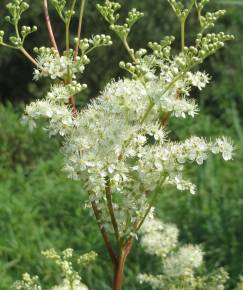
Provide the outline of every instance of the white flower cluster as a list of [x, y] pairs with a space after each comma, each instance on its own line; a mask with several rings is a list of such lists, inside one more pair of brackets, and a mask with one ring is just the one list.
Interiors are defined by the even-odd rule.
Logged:
[[[209, 153], [221, 153], [225, 160], [232, 159], [233, 147], [230, 141], [225, 138], [219, 138], [214, 141], [207, 142], [204, 138], [196, 137], [191, 137], [181, 142], [172, 142], [167, 139], [167, 134], [164, 127], [157, 121], [162, 111], [162, 118], [166, 113], [171, 112], [171, 105], [165, 106], [166, 102], [151, 103], [151, 97], [158, 94], [158, 83], [156, 79], [153, 87], [152, 81], [145, 84], [141, 81], [124, 79], [108, 84], [103, 93], [74, 118], [70, 109], [64, 104], [60, 104], [60, 99], [65, 99], [66, 89], [59, 85], [54, 85], [44, 101], [37, 101], [26, 107], [26, 117], [33, 126], [35, 118], [43, 117], [49, 120], [48, 128], [51, 135], [58, 134], [65, 137], [63, 151], [65, 155], [65, 170], [70, 178], [82, 179], [86, 185], [90, 196], [90, 201], [96, 201], [103, 213], [104, 219], [107, 220], [107, 215], [104, 197], [108, 185], [111, 192], [120, 196], [120, 204], [114, 202], [114, 208], [121, 235], [126, 227], [124, 220], [127, 215], [132, 222], [136, 223], [148, 206], [145, 192], [151, 193], [160, 184], [160, 180], [165, 178], [164, 183], [170, 185], [174, 185], [180, 190], [188, 190], [195, 194], [195, 185], [183, 178], [183, 171], [186, 163], [195, 162], [200, 165], [209, 157]], [[182, 116], [188, 111], [188, 101], [179, 98], [175, 99], [174, 116], [180, 111]], [[166, 98], [170, 98], [168, 93], [178, 89], [178, 85], [166, 93]], [[151, 112], [145, 119], [143, 118], [151, 105]], [[183, 107], [183, 101], [187, 104]]]
[[87, 85], [83, 84], [82, 85], [76, 82], [77, 81], [72, 81], [70, 84], [66, 85], [65, 85], [62, 83], [58, 83], [53, 85], [47, 95], [47, 99], [55, 103], [68, 103], [69, 101], [70, 96], [71, 96], [75, 95], [79, 93], [83, 90], [87, 88]]
[[165, 275], [169, 277], [182, 276], [191, 275], [193, 270], [201, 266], [203, 261], [203, 255], [201, 250], [200, 247], [192, 245], [188, 245], [179, 248], [178, 252], [166, 258], [164, 262], [164, 271]]
[[48, 100], [42, 100], [44, 101], [38, 100], [40, 101], [33, 102], [28, 106], [26, 108], [26, 113], [21, 120], [25, 123], [29, 123], [28, 124], [31, 130], [37, 126], [35, 120], [41, 118], [45, 119], [49, 121], [48, 125], [49, 135], [54, 135], [59, 134], [62, 136], [66, 135], [71, 132], [74, 126], [74, 122], [71, 111], [68, 107], [54, 104]]
[[140, 274], [138, 278], [141, 283], [147, 283], [151, 285], [152, 289], [159, 289], [163, 288], [168, 289], [176, 289], [168, 287], [168, 281], [172, 281], [177, 279], [181, 280], [184, 279], [192, 281], [194, 280], [195, 270], [203, 264], [203, 253], [199, 246], [190, 245], [178, 247], [178, 230], [176, 226], [162, 223], [162, 222], [154, 218], [152, 211], [142, 227], [141, 232], [142, 236], [141, 241], [141, 245], [148, 254], [159, 256], [161, 263], [161, 268], [164, 272], [158, 275], [144, 274]]
[[42, 288], [39, 284], [39, 278], [36, 276], [31, 277], [28, 273], [24, 273], [22, 276], [22, 281], [18, 281], [12, 286], [17, 290], [42, 290]]
[[83, 73], [85, 69], [85, 65], [89, 63], [89, 58], [85, 55], [78, 57], [74, 62], [73, 56], [73, 52], [68, 55], [59, 55], [57, 51], [49, 48], [42, 47], [39, 49], [34, 49], [38, 54], [36, 61], [37, 61], [37, 67], [34, 71], [34, 80], [38, 80], [43, 77], [49, 77], [53, 80], [60, 79], [65, 79], [66, 75], [71, 75], [74, 79], [76, 78], [75, 74], [79, 73]]
[[209, 76], [205, 73], [199, 72], [199, 71], [194, 74], [193, 74], [190, 72], [187, 73], [187, 77], [188, 81], [190, 81], [193, 86], [199, 88], [197, 89], [201, 90], [206, 87], [210, 80]]
[[[159, 258], [160, 268], [157, 275], [144, 273], [138, 275], [138, 280], [141, 284], [146, 283], [153, 289], [167, 289], [174, 290], [178, 289], [197, 290], [219, 289], [224, 290], [226, 281], [228, 280], [228, 273], [221, 269], [217, 269], [212, 273], [209, 274], [197, 269], [203, 264], [203, 253], [200, 247], [195, 245], [180, 245], [178, 241], [178, 229], [173, 225], [163, 223], [154, 217], [154, 209], [153, 207], [141, 229], [141, 244], [146, 253], [157, 256]], [[171, 241], [171, 244], [167, 241]]]
[[146, 219], [140, 231], [142, 235], [141, 240], [141, 244], [142, 246], [148, 254], [155, 255], [161, 258], [165, 258], [173, 250], [174, 250], [177, 245], [178, 241], [178, 236], [179, 232], [176, 226], [172, 224], [166, 224], [157, 219], [153, 218], [153, 208], [149, 215]]
[[78, 280], [73, 281], [71, 286], [70, 283], [68, 280], [64, 280], [63, 283], [57, 286], [55, 286], [50, 290], [71, 290], [69, 289], [78, 290], [88, 290], [88, 287], [82, 283]]
[[151, 274], [142, 274], [138, 275], [139, 284], [143, 284], [145, 283], [150, 285], [152, 289], [163, 289], [165, 285], [164, 280], [164, 276], [162, 275], [157, 275], [155, 276]]

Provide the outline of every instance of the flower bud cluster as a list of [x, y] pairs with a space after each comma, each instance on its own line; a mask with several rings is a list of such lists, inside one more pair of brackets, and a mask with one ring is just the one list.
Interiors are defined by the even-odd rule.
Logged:
[[149, 48], [151, 48], [153, 52], [153, 53], [157, 58], [166, 59], [170, 56], [170, 49], [171, 45], [175, 39], [175, 37], [173, 36], [166, 36], [160, 43], [154, 42], [149, 42], [148, 44]]
[[51, 3], [57, 12], [63, 22], [67, 25], [69, 25], [70, 20], [75, 14], [75, 10], [73, 9], [69, 9], [65, 10], [66, 6], [66, 0], [52, 0]]
[[8, 3], [6, 6], [11, 16], [8, 16], [4, 19], [10, 23], [14, 25], [14, 24], [18, 23], [22, 14], [23, 13], [29, 8], [29, 4], [25, 2], [22, 0], [12, 0], [12, 2]]
[[74, 260], [74, 253], [73, 249], [69, 248], [65, 250], [60, 255], [54, 250], [56, 249], [50, 249], [46, 251], [43, 252], [43, 255], [47, 258], [52, 260], [57, 264], [55, 265], [59, 266], [63, 277], [64, 277], [62, 284], [53, 287], [51, 290], [67, 290], [71, 289], [78, 290], [88, 290], [87, 286], [82, 283], [81, 282], [81, 278], [79, 274], [74, 270], [73, 265], [73, 261], [76, 260], [77, 263], [83, 266], [87, 266], [90, 263], [94, 261], [97, 255], [94, 251], [87, 253]]
[[[43, 256], [44, 256], [50, 260], [54, 261], [56, 265], [60, 268], [62, 280], [62, 284], [52, 287], [51, 290], [88, 290], [88, 287], [80, 281], [82, 280], [79, 274], [74, 270], [73, 265], [74, 259], [79, 265], [85, 266], [94, 261], [97, 255], [93, 251], [89, 253], [85, 254], [81, 256], [76, 259], [74, 257], [74, 253], [73, 249], [69, 248], [65, 250], [59, 255], [54, 248], [42, 252]], [[22, 274], [22, 281], [18, 281], [13, 285], [15, 290], [43, 290], [39, 282], [39, 278], [37, 276], [31, 277], [28, 273]]]
[[200, 2], [196, 1], [195, 4], [198, 13], [198, 17], [201, 28], [202, 33], [203, 32], [208, 29], [214, 27], [217, 20], [221, 17], [225, 15], [226, 11], [224, 10], [219, 10], [215, 12], [208, 12], [204, 15], [202, 15], [202, 11], [205, 5], [211, 1], [209, 0], [201, 0]]
[[35, 26], [32, 27], [28, 26], [22, 26], [21, 31], [19, 31], [19, 22], [23, 13], [29, 8], [28, 4], [22, 0], [11, 0], [11, 2], [6, 5], [7, 10], [9, 11], [10, 15], [6, 16], [5, 20], [13, 26], [15, 31], [15, 35], [9, 37], [10, 43], [10, 44], [6, 43], [3, 41], [4, 31], [0, 30], [0, 45], [1, 45], [12, 48], [23, 50], [24, 42], [27, 36], [37, 31], [37, 27]]
[[22, 44], [22, 39], [20, 37], [12, 36], [10, 37], [9, 38], [9, 39], [12, 45], [17, 48], [21, 48]]
[[22, 42], [24, 41], [26, 37], [32, 33], [36, 32], [37, 30], [37, 26], [29, 27], [31, 26], [22, 26], [21, 31], [22, 38]]
[[196, 2], [197, 9], [201, 12], [205, 6], [207, 4], [211, 1], [209, 0], [201, 0]]
[[202, 34], [199, 34], [196, 40], [196, 47], [199, 48], [199, 54], [198, 56], [203, 60], [208, 56], [215, 53], [217, 50], [223, 47], [225, 42], [234, 39], [234, 36], [230, 34], [226, 34], [223, 32], [221, 32], [216, 34], [214, 33], [210, 33], [203, 37]]
[[108, 23], [113, 24], [119, 19], [119, 14], [115, 12], [121, 8], [121, 5], [118, 3], [107, 0], [106, 0], [104, 5], [97, 4], [97, 8], [98, 10], [101, 14], [106, 20]]
[[28, 273], [24, 273], [22, 276], [22, 281], [18, 281], [12, 286], [17, 290], [42, 290], [42, 288], [39, 283], [39, 278], [37, 276], [31, 277]]
[[113, 30], [119, 37], [122, 41], [126, 40], [133, 26], [138, 20], [144, 16], [145, 15], [141, 12], [137, 11], [138, 10], [134, 8], [130, 11], [129, 12], [124, 24], [120, 25], [121, 24], [117, 24], [118, 18], [119, 20], [119, 14], [115, 12], [121, 8], [121, 7], [119, 3], [112, 2], [108, 0], [109, 1], [106, 1], [104, 5], [97, 4], [97, 8], [98, 10], [105, 19], [110, 25], [111, 30]]
[[213, 13], [209, 12], [208, 12], [204, 15], [206, 16], [202, 16], [199, 18], [202, 29], [204, 32], [206, 29], [213, 28], [215, 25], [215, 23], [218, 19], [219, 18], [225, 15], [226, 11], [224, 10], [219, 10]]
[[175, 0], [168, 0], [169, 3], [177, 16], [180, 20], [185, 20], [188, 15], [188, 13], [191, 11], [188, 9], [183, 7], [185, 6], [182, 3], [182, 2]]
[[[85, 39], [80, 40], [79, 45], [79, 47], [82, 53], [82, 55], [87, 54], [93, 50], [93, 49], [104, 46], [108, 46], [112, 45], [111, 37], [108, 35], [100, 34], [102, 35], [96, 35], [91, 39], [83, 38]], [[79, 39], [75, 39], [76, 43], [78, 40]]]
[[78, 258], [77, 262], [79, 262], [77, 263], [83, 266], [85, 266], [95, 261], [97, 257], [97, 253], [96, 253], [93, 251], [90, 252], [85, 254], [84, 254]]
[[61, 272], [67, 281], [71, 281], [76, 280], [80, 281], [81, 279], [79, 275], [75, 270], [74, 272], [72, 260], [73, 256], [73, 249], [67, 249], [62, 252], [61, 255], [58, 254], [54, 248], [47, 250], [42, 252], [43, 256], [55, 262], [56, 266], [57, 264], [59, 268], [60, 267]]

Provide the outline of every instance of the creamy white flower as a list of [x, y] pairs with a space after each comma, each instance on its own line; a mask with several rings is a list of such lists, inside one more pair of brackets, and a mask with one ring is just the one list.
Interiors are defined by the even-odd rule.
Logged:
[[192, 271], [202, 265], [203, 259], [203, 253], [200, 248], [201, 247], [190, 245], [186, 246], [184, 246], [180, 248], [179, 248], [178, 252], [174, 253], [170, 256], [165, 259], [164, 264], [164, 272], [167, 276], [172, 277], [178, 276], [191, 275]]
[[178, 240], [178, 235], [179, 233], [177, 228], [173, 225], [169, 224], [165, 224], [158, 220], [154, 218], [152, 213], [152, 211], [145, 221], [140, 231], [142, 232], [141, 244], [147, 253], [158, 256], [161, 258], [165, 257], [174, 249], [177, 244]]
[[38, 80], [43, 77], [49, 77], [53, 80], [60, 79], [64, 79], [68, 72], [74, 79], [76, 78], [75, 73], [83, 73], [85, 66], [89, 61], [86, 55], [79, 59], [78, 57], [76, 61], [73, 60], [73, 56], [71, 53], [69, 57], [64, 55], [60, 56], [57, 51], [50, 49], [41, 49], [36, 59], [37, 63], [37, 69], [34, 70], [34, 80]]
[[153, 288], [151, 289], [163, 289], [164, 285], [165, 287], [164, 279], [163, 275], [156, 275], [156, 276], [148, 274], [139, 274], [138, 276], [138, 280], [140, 284], [147, 283]]
[[[70, 284], [67, 280], [64, 280], [63, 283], [57, 286], [55, 286], [50, 290], [70, 290], [71, 285]], [[72, 289], [75, 290], [88, 290], [88, 287], [84, 284], [79, 281], [80, 280], [76, 280], [73, 282]]]
[[200, 90], [201, 90], [206, 87], [210, 80], [210, 76], [209, 78], [208, 74], [201, 72], [197, 71], [199, 72], [194, 73], [188, 72], [187, 75], [188, 80], [192, 83], [192, 85], [196, 87]]
[[233, 152], [234, 148], [232, 144], [232, 142], [229, 138], [223, 137], [221, 138], [217, 138], [215, 142], [212, 146], [212, 152], [216, 154], [218, 153], [222, 153], [223, 159], [227, 161], [232, 159], [233, 155]]

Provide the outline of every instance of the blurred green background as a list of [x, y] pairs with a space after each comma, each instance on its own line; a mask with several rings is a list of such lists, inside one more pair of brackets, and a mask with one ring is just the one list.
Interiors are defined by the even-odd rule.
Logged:
[[[94, 249], [99, 255], [96, 265], [84, 270], [84, 281], [94, 290], [110, 290], [112, 271], [93, 217], [82, 207], [87, 197], [80, 183], [67, 180], [62, 172], [62, 157], [59, 151], [59, 140], [50, 140], [40, 128], [31, 134], [19, 121], [25, 105], [35, 98], [44, 97], [47, 86], [46, 82], [32, 83], [32, 66], [17, 52], [0, 47], [0, 217], [0, 290], [9, 290], [11, 284], [25, 271], [40, 275], [48, 286], [56, 277], [55, 269], [41, 257], [40, 251], [49, 247], [54, 247], [61, 250], [67, 247], [72, 247], [80, 253]], [[170, 130], [175, 138], [184, 138], [190, 134], [207, 136], [228, 135], [232, 137], [236, 146], [235, 160], [224, 164], [220, 159], [213, 157], [206, 164], [199, 168], [193, 168], [191, 172], [199, 192], [196, 196], [171, 190], [160, 194], [157, 213], [164, 221], [176, 223], [181, 231], [180, 237], [183, 242], [201, 244], [206, 254], [206, 263], [208, 271], [222, 265], [230, 274], [231, 278], [227, 288], [232, 289], [243, 270], [243, 133], [242, 126], [243, 94], [243, 1], [211, 1], [211, 10], [227, 8], [228, 12], [226, 17], [220, 21], [217, 30], [233, 33], [237, 38], [204, 64], [202, 69], [207, 71], [213, 76], [211, 85], [201, 93], [195, 92], [201, 107], [201, 113], [195, 120], [174, 120], [170, 124]], [[165, 35], [180, 34], [177, 22], [166, 0], [124, 0], [120, 2], [125, 6], [122, 15], [133, 6], [145, 12], [145, 16], [135, 28], [130, 38], [131, 45], [136, 48], [145, 47], [147, 42], [151, 40], [160, 41]], [[128, 58], [118, 40], [114, 38], [114, 46], [99, 50], [95, 55], [85, 75], [85, 81], [89, 86], [87, 92], [76, 101], [80, 107], [98, 93], [109, 79], [123, 75], [118, 66], [119, 60]], [[136, 244], [129, 260], [124, 289], [148, 289], [137, 284], [135, 277], [137, 273], [147, 271], [151, 273], [157, 266], [156, 261], [151, 261]], [[49, 45], [43, 19], [42, 5], [40, 0], [31, 2], [31, 9], [26, 13], [25, 24], [36, 24], [39, 28], [39, 32], [29, 39], [28, 46], [30, 50], [35, 46]], [[108, 33], [107, 25], [95, 9], [95, 1], [88, 1], [83, 34], [88, 37], [97, 33]], [[198, 30], [194, 15], [188, 24], [187, 43], [191, 43]], [[51, 9], [52, 16], [59, 44], [62, 45], [63, 28], [62, 24]], [[9, 31], [2, 18], [5, 12], [4, 6], [9, 1], [1, 0], [0, 9], [0, 26]], [[175, 48], [179, 45], [179, 36]]]

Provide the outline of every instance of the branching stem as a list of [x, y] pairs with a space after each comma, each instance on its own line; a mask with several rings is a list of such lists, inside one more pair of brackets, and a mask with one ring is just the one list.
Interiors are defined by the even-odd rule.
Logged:
[[115, 275], [114, 279], [113, 290], [121, 290], [122, 288], [124, 277], [124, 273], [125, 263], [127, 258], [131, 251], [133, 241], [132, 238], [130, 238], [122, 249], [121, 252], [120, 257], [119, 255], [117, 266], [115, 270]]

